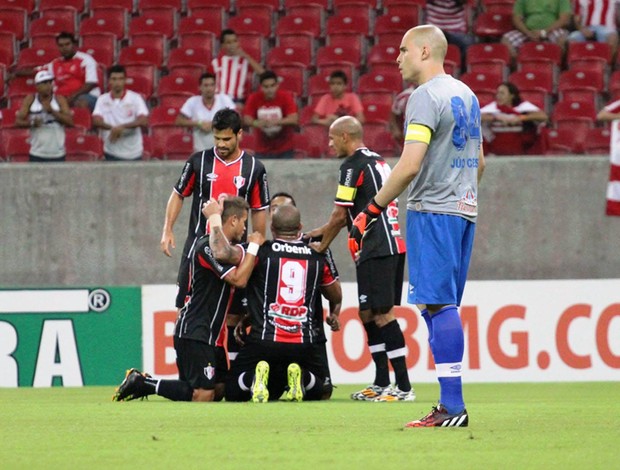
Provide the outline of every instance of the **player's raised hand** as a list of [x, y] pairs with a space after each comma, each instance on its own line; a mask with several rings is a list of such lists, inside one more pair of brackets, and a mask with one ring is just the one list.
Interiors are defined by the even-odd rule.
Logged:
[[384, 208], [378, 205], [373, 198], [362, 212], [359, 213], [354, 220], [348, 238], [348, 242], [349, 250], [354, 260], [358, 260], [362, 249], [363, 239], [372, 225], [376, 220], [384, 209]]
[[260, 245], [264, 244], [265, 240], [265, 238], [260, 232], [256, 231], [248, 235], [247, 240], [250, 243], [255, 243], [260, 246]]
[[206, 203], [203, 203], [202, 210], [203, 215], [208, 219], [212, 215], [221, 214], [223, 210], [223, 202], [218, 201], [214, 198], [210, 198]]

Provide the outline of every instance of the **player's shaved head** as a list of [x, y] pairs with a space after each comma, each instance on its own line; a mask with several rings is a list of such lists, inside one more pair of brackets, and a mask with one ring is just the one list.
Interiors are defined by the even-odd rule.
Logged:
[[352, 138], [356, 140], [362, 140], [363, 136], [363, 129], [362, 125], [359, 120], [354, 117], [350, 116], [342, 116], [337, 119], [332, 123], [330, 127], [330, 131], [338, 135], [347, 134]]
[[446, 55], [448, 46], [447, 40], [441, 29], [433, 25], [419, 25], [407, 31], [402, 41], [406, 44], [411, 41], [414, 44], [419, 47], [428, 47], [430, 51], [430, 54], [433, 59], [442, 63]]
[[282, 236], [297, 236], [301, 229], [300, 213], [298, 208], [292, 205], [282, 205], [277, 207], [272, 216], [272, 224], [271, 229], [275, 237]]

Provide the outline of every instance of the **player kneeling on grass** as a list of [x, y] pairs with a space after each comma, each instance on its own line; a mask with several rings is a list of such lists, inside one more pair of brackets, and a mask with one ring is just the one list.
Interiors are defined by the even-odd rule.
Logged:
[[248, 236], [249, 244], [231, 246], [226, 241], [228, 264], [216, 260], [210, 245], [219, 244], [224, 240], [240, 241], [245, 231], [249, 207], [246, 201], [238, 197], [233, 197], [223, 201], [223, 211], [209, 219], [211, 233], [198, 240], [191, 256], [190, 274], [191, 284], [188, 299], [180, 312], [176, 323], [174, 341], [180, 380], [158, 380], [131, 368], [114, 396], [114, 401], [127, 401], [155, 394], [177, 401], [208, 401], [221, 400], [224, 393], [224, 381], [227, 371], [226, 354], [223, 347], [222, 329], [235, 287], [245, 287], [253, 269], [256, 253], [260, 244], [264, 242], [263, 236], [257, 232]]
[[[286, 399], [290, 401], [320, 400], [324, 392], [324, 369], [319, 340], [315, 332], [318, 319], [314, 311], [317, 305], [316, 298], [322, 293], [330, 302], [330, 313], [326, 321], [333, 331], [339, 330], [338, 312], [342, 299], [341, 287], [324, 255], [316, 251], [301, 239], [301, 226], [299, 210], [291, 205], [282, 205], [275, 210], [272, 217], [271, 229], [274, 239], [266, 242], [258, 250], [255, 267], [247, 286], [248, 306], [251, 330], [232, 368], [230, 377], [226, 384], [226, 400], [263, 402], [279, 399], [286, 389]], [[228, 262], [225, 254], [212, 245], [215, 256], [223, 262]]]

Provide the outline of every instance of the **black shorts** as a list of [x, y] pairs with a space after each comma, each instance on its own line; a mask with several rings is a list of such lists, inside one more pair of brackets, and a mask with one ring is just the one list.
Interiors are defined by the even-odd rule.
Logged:
[[375, 258], [371, 258], [359, 264], [356, 269], [360, 310], [381, 309], [385, 310], [396, 305], [400, 305], [404, 275], [405, 254]]
[[[230, 400], [230, 392], [235, 395], [234, 401], [249, 400], [250, 396], [248, 391], [241, 399], [233, 389], [238, 387], [238, 377], [245, 372], [253, 374], [257, 363], [263, 360], [269, 363], [270, 368], [268, 385], [270, 400], [278, 400], [287, 387], [287, 369], [289, 364], [296, 363], [300, 365], [302, 369], [311, 372], [319, 383], [324, 383], [325, 377], [325, 364], [327, 357], [323, 353], [325, 349], [325, 344], [301, 344], [277, 343], [249, 340], [241, 350], [233, 364], [229, 380], [226, 387], [227, 400]], [[319, 395], [323, 392], [319, 386], [318, 391]]]
[[210, 390], [214, 389], [216, 383], [222, 383], [226, 380], [228, 372], [228, 366], [225, 349], [221, 347], [211, 346], [206, 343], [189, 339], [181, 339], [175, 336], [174, 339], [174, 346], [176, 351], [177, 357], [176, 361], [179, 372], [179, 380], [189, 383], [192, 388], [197, 388]]

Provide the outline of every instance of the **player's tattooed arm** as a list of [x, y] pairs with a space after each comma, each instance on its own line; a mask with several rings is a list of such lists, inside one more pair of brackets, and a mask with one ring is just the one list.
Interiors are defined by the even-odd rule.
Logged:
[[211, 228], [211, 232], [209, 238], [209, 244], [215, 258], [221, 262], [234, 265], [239, 265], [243, 258], [243, 251], [240, 247], [230, 244], [223, 231], [221, 226], [215, 226]]

